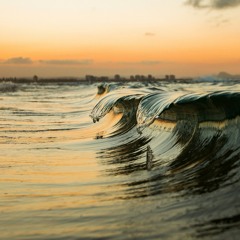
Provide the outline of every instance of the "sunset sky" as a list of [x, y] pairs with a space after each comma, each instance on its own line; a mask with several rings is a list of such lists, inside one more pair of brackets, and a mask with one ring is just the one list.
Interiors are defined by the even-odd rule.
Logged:
[[118, 73], [123, 75], [138, 74], [152, 74], [156, 76], [161, 76], [172, 73], [178, 76], [194, 76], [214, 74], [220, 71], [226, 71], [235, 74], [240, 73], [240, 0], [142, 0], [4, 0], [0, 0], [0, 77], [27, 77], [36, 74], [42, 77], [75, 76], [83, 76], [87, 74], [104, 75], [111, 75]]

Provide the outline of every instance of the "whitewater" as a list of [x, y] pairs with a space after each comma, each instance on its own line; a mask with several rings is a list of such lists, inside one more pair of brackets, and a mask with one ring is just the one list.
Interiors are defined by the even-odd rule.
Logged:
[[0, 83], [0, 231], [0, 239], [47, 239], [54, 240], [63, 239], [214, 239], [238, 239], [240, 232], [240, 83], [228, 81], [220, 82], [177, 82], [157, 81], [155, 82], [138, 82], [86, 84], [72, 82], [19, 84], [7, 82]]

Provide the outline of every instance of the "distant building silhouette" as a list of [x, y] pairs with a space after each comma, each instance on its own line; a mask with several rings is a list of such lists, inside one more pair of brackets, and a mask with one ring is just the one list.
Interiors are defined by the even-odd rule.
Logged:
[[100, 81], [109, 81], [109, 77], [106, 76], [102, 76], [97, 79]]
[[150, 74], [148, 74], [147, 79], [149, 80], [153, 80], [155, 78]]
[[169, 75], [165, 75], [165, 80], [169, 80]]
[[116, 81], [119, 81], [121, 78], [119, 74], [116, 74], [114, 77], [115, 82]]
[[37, 82], [39, 78], [37, 77], [39, 76], [35, 75], [33, 77], [33, 81]]
[[171, 74], [173, 75], [167, 75], [165, 76], [165, 80], [173, 80], [171, 81], [175, 80], [176, 80], [176, 79], [175, 75]]
[[96, 79], [97, 78], [92, 75], [86, 75], [85, 78], [88, 83], [91, 83], [96, 80]]
[[136, 80], [135, 79], [135, 78], [132, 74], [130, 77], [131, 82], [132, 81]]

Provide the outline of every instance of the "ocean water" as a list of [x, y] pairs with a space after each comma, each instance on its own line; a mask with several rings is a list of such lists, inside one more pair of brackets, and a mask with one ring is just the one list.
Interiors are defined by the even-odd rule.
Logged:
[[157, 82], [156, 83], [92, 84], [22, 84], [0, 83], [0, 239], [147, 239], [238, 239], [240, 234], [240, 86], [238, 82], [199, 83], [179, 83]]

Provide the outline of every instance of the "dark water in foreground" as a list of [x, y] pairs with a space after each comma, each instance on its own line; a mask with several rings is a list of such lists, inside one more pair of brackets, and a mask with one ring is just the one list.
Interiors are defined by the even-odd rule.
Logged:
[[0, 209], [0, 239], [238, 239], [240, 230], [240, 83], [196, 83], [188, 84], [172, 83], [144, 84], [136, 83], [121, 85], [113, 84], [99, 88], [95, 85], [14, 85], [3, 82], [0, 87]]

